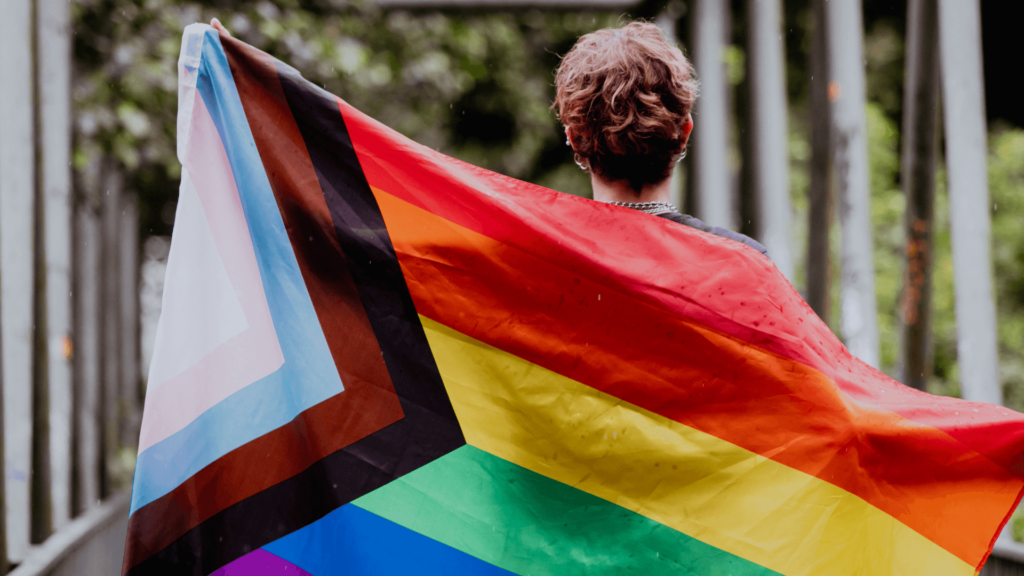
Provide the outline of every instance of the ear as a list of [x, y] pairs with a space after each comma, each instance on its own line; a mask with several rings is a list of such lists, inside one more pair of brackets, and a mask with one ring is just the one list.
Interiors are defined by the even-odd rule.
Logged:
[[692, 131], [693, 127], [693, 121], [692, 116], [688, 114], [683, 123], [681, 127], [681, 139], [683, 142], [684, 147]]

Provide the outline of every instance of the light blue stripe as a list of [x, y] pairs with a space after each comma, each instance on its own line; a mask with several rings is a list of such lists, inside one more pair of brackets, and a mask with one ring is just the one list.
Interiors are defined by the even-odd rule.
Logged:
[[303, 279], [267, 176], [256, 147], [218, 35], [210, 28], [204, 40], [197, 89], [214, 121], [227, 154], [239, 191], [270, 311], [285, 361], [276, 372], [240, 390], [211, 408], [183, 429], [139, 454], [133, 487], [131, 513], [166, 494], [203, 468], [227, 453], [287, 423], [303, 411], [342, 391], [343, 386]]

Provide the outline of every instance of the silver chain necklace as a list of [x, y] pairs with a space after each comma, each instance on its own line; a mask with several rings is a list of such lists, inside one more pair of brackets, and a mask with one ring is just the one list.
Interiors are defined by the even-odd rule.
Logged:
[[660, 201], [656, 202], [630, 203], [615, 201], [610, 201], [606, 203], [640, 211], [650, 214], [655, 214], [668, 211], [669, 212], [678, 212], [677, 208], [673, 205], [667, 202]]

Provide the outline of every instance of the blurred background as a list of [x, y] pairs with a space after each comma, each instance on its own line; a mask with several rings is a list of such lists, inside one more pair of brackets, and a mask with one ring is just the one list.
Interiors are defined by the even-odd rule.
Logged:
[[[1015, 85], [1024, 39], [1017, 30], [1024, 4], [991, 1], [785, 0], [223, 0], [203, 3], [169, 0], [2, 0], [0, 88], [0, 299], [6, 523], [0, 523], [0, 572], [17, 565], [19, 574], [94, 574], [118, 572], [140, 419], [181, 172], [176, 155], [177, 60], [184, 26], [218, 17], [234, 35], [292, 65], [313, 81], [415, 141], [468, 162], [566, 193], [589, 197], [589, 177], [575, 165], [552, 105], [554, 68], [580, 35], [638, 18], [654, 21], [692, 59], [702, 83], [689, 154], [673, 178], [679, 210], [761, 239], [796, 289], [857, 356], [898, 380], [928, 392], [996, 402], [1024, 411], [1024, 167], [1024, 111]], [[1013, 552], [996, 552], [1004, 570], [1011, 570]]]

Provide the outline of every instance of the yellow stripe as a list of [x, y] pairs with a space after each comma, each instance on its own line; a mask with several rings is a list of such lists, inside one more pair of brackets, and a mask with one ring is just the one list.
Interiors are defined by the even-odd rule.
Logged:
[[728, 552], [784, 574], [801, 575], [974, 575], [974, 568], [879, 509], [839, 487], [613, 397], [483, 343], [421, 316], [426, 334], [468, 443], [523, 467], [612, 502]]

